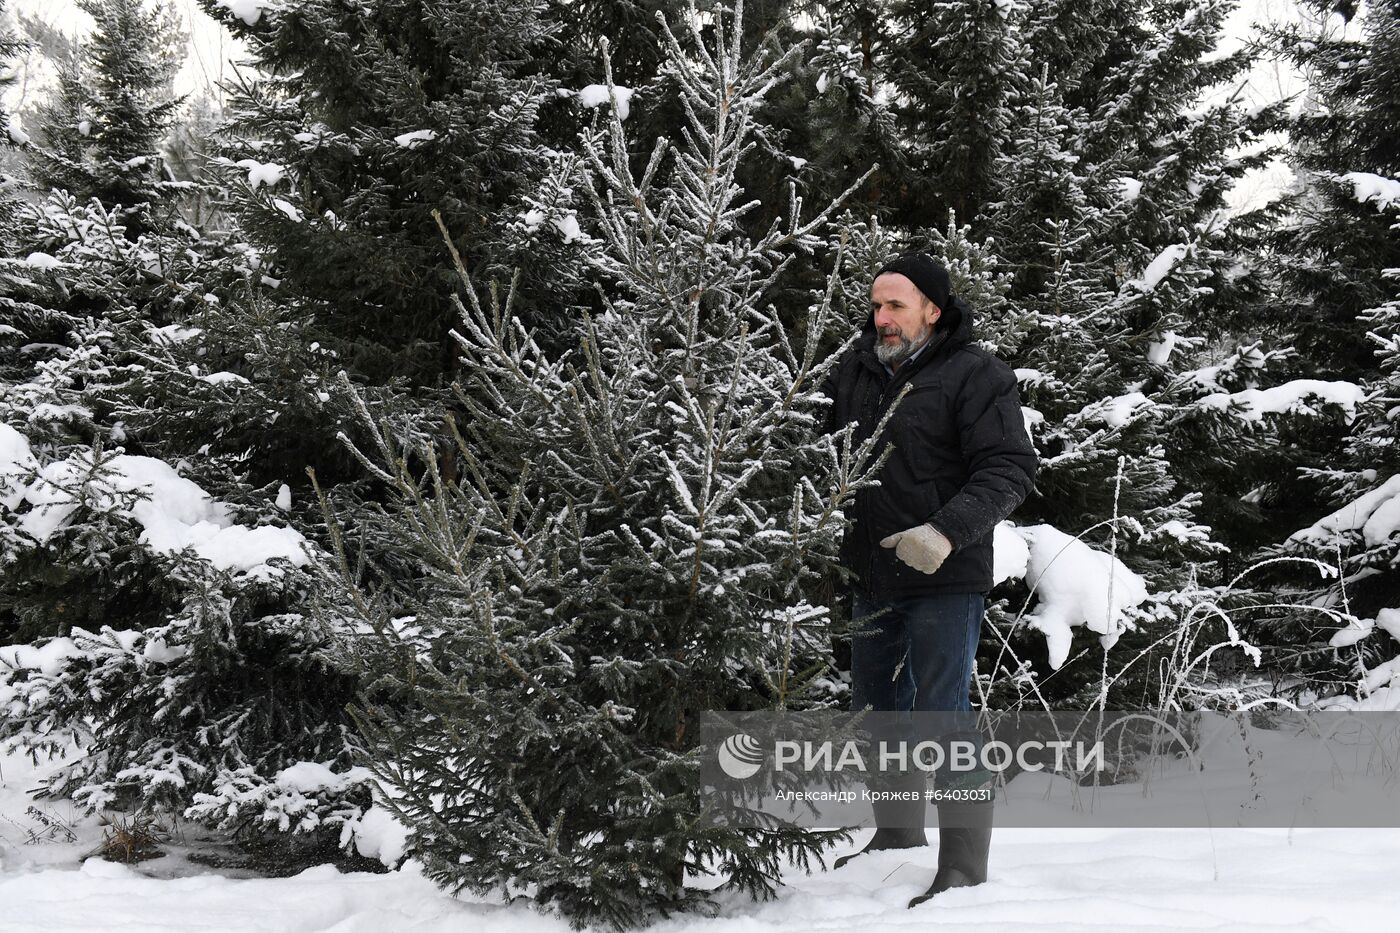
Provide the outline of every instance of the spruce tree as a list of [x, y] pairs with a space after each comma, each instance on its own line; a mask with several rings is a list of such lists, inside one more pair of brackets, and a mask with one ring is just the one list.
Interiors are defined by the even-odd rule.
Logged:
[[[554, 81], [533, 68], [548, 39], [536, 0], [377, 0], [365, 8], [324, 0], [239, 14], [208, 0], [204, 8], [248, 44], [259, 72], [230, 90], [224, 164], [233, 194], [229, 206], [277, 283], [271, 297], [311, 324], [313, 339], [338, 354], [343, 366], [375, 385], [403, 376], [416, 386], [437, 387], [450, 381], [450, 261], [430, 212], [440, 211], [466, 264], [482, 277], [508, 278], [514, 261], [507, 248], [509, 227], [530, 209], [521, 196], [534, 191], [548, 167], [535, 126], [541, 104], [556, 98]], [[523, 262], [530, 299], [551, 293], [547, 264]]]
[[0, 724], [0, 735], [33, 752], [70, 756], [40, 788], [100, 812], [112, 809], [166, 820], [190, 817], [227, 826], [246, 839], [291, 834], [281, 859], [334, 852], [344, 824], [369, 803], [365, 781], [332, 779], [314, 789], [295, 767], [305, 761], [346, 775], [354, 743], [342, 708], [357, 686], [352, 674], [335, 663], [335, 639], [308, 618], [315, 547], [288, 520], [297, 510], [284, 486], [254, 487], [238, 458], [205, 456], [218, 421], [195, 426], [200, 410], [235, 409], [247, 377], [219, 368], [219, 356], [195, 354], [201, 330], [186, 323], [158, 323], [209, 301], [209, 286], [227, 273], [219, 255], [185, 234], [128, 236], [117, 213], [57, 191], [26, 215], [26, 231], [49, 249], [24, 263], [26, 301], [48, 312], [65, 339], [40, 359], [9, 367], [0, 400]]
[[[1003, 313], [990, 318], [985, 336], [1021, 372], [1023, 397], [1043, 459], [1035, 494], [1017, 514], [1022, 525], [1041, 523], [1111, 554], [1144, 580], [1148, 595], [1113, 625], [1097, 624], [1103, 646], [1078, 649], [1086, 663], [1065, 665], [1064, 643], [1048, 628], [1040, 633], [1060, 646], [1047, 657], [1022, 625], [1019, 592], [1006, 611], [994, 610], [989, 650], [1008, 675], [1000, 702], [1014, 701], [1030, 682], [1019, 677], [1029, 661], [1043, 674], [1054, 668], [1054, 681], [1033, 700], [1076, 705], [1104, 700], [1133, 706], [1156, 694], [1158, 663], [1190, 605], [1206, 599], [1228, 549], [1205, 493], [1229, 469], [1216, 452], [1268, 447], [1269, 431], [1215, 403], [1246, 383], [1235, 382], [1200, 332], [1236, 259], [1224, 211], [1224, 193], [1260, 156], [1239, 158], [1231, 151], [1258, 136], [1267, 115], [1249, 114], [1232, 98], [1208, 105], [1205, 98], [1249, 66], [1247, 53], [1211, 56], [1231, 3], [1062, 3], [1015, 10], [1004, 56], [1019, 65], [1004, 76], [1007, 129], [991, 153], [998, 184], [968, 220], [971, 234], [986, 236], [993, 267], [1012, 276]], [[1059, 629], [1050, 600], [1040, 596], [1023, 622]], [[1101, 649], [1110, 649], [1108, 684], [1098, 658]]]
[[11, 60], [22, 48], [22, 43], [7, 27], [3, 2], [0, 2], [0, 385], [10, 380], [26, 367], [18, 350], [27, 333], [44, 314], [43, 308], [32, 301], [27, 293], [33, 287], [31, 277], [33, 270], [19, 263], [21, 244], [18, 234], [21, 201], [18, 195], [19, 179], [7, 170], [17, 152], [31, 141], [16, 115], [7, 113], [3, 106], [3, 94], [15, 80], [8, 68]]
[[32, 162], [34, 181], [42, 189], [63, 188], [81, 202], [96, 198], [110, 210], [120, 210], [123, 227], [134, 237], [158, 222], [148, 215], [152, 204], [161, 199], [158, 190], [165, 180], [159, 146], [182, 101], [171, 92], [171, 82], [182, 55], [182, 37], [173, 27], [172, 13], [164, 6], [150, 6], [146, 0], [79, 0], [79, 7], [96, 21], [93, 31], [81, 44], [76, 59], [61, 66], [57, 95], [40, 113], [44, 125], [43, 144], [35, 150]]
[[902, 205], [901, 220], [911, 226], [939, 226], [949, 208], [963, 221], [971, 219], [996, 188], [995, 163], [1011, 123], [1008, 105], [1013, 82], [1021, 68], [1021, 46], [1016, 33], [1020, 6], [1000, 0], [940, 0], [934, 3], [900, 0], [889, 5], [889, 28], [895, 32], [884, 49], [883, 76], [897, 91], [893, 107], [911, 171], [906, 187], [885, 194]]
[[[320, 511], [249, 463], [249, 447], [232, 449], [225, 435], [277, 420], [282, 401], [254, 391], [251, 377], [269, 364], [252, 339], [222, 342], [237, 327], [249, 334], [259, 324], [226, 301], [259, 275], [257, 258], [228, 237], [197, 230], [181, 218], [182, 196], [198, 185], [154, 182], [160, 139], [155, 118], [109, 132], [95, 118], [87, 133], [71, 122], [37, 128], [32, 165], [71, 169], [75, 186], [106, 179], [112, 184], [75, 193], [59, 189], [18, 208], [1, 265], [10, 311], [0, 350], [0, 677], [1, 735], [30, 750], [72, 756], [40, 788], [94, 810], [114, 809], [167, 819], [189, 817], [226, 826], [245, 839], [291, 834], [283, 859], [336, 851], [343, 827], [368, 801], [367, 785], [348, 771], [353, 745], [343, 708], [357, 684], [334, 660], [334, 638], [309, 619], [313, 592], [306, 567], [319, 553], [306, 537]], [[127, 29], [137, 7], [117, 2], [98, 19], [103, 30], [82, 47], [90, 83], [81, 90], [110, 116], [152, 104], [150, 62], [167, 57], [151, 36]], [[77, 136], [81, 158], [65, 159], [43, 142]], [[339, 773], [315, 787], [298, 763]], [[116, 157], [138, 144], [148, 151], [122, 171]], [[258, 338], [286, 354], [273, 331]], [[133, 42], [131, 59], [111, 51]]]
[[[9, 70], [11, 59], [22, 51], [23, 45], [18, 37], [11, 31], [4, 8], [4, 4], [0, 2], [0, 65], [6, 69], [0, 76], [0, 92], [5, 92], [15, 83], [16, 78]], [[20, 144], [24, 134], [18, 123], [11, 124], [11, 115], [6, 112], [0, 103], [0, 127], [6, 131], [0, 137], [0, 146], [8, 147]]]
[[[1277, 43], [1309, 76], [1308, 103], [1290, 124], [1300, 184], [1288, 201], [1293, 213], [1271, 245], [1280, 276], [1279, 302], [1290, 310], [1299, 350], [1314, 373], [1357, 383], [1359, 399], [1345, 429], [1305, 448], [1285, 487], [1309, 506], [1288, 512], [1297, 522], [1285, 539], [1261, 551], [1260, 556], [1292, 559], [1273, 580], [1286, 607], [1260, 616], [1254, 628], [1282, 692], [1304, 701], [1328, 699], [1347, 705], [1395, 707], [1387, 692], [1400, 642], [1400, 623], [1394, 612], [1400, 590], [1396, 512], [1399, 467], [1394, 442], [1400, 390], [1397, 381], [1397, 328], [1400, 323], [1400, 137], [1395, 120], [1400, 83], [1400, 13], [1387, 4], [1371, 4], [1345, 29], [1337, 16], [1318, 29], [1301, 27], [1276, 34]], [[1332, 3], [1309, 4], [1321, 20], [1341, 8]]]
[[[1311, 78], [1301, 112], [1286, 124], [1293, 144], [1289, 153], [1301, 183], [1291, 203], [1295, 221], [1284, 225], [1272, 246], [1282, 261], [1279, 270], [1288, 303], [1281, 310], [1294, 325], [1293, 339], [1301, 354], [1325, 370], [1348, 376], [1374, 369], [1373, 348], [1356, 320], [1358, 313], [1383, 303], [1389, 297], [1383, 271], [1393, 263], [1393, 243], [1385, 214], [1357, 198], [1356, 189], [1345, 176], [1349, 171], [1395, 176], [1395, 156], [1390, 152], [1396, 103], [1388, 98], [1393, 85], [1384, 55], [1388, 19], [1393, 15], [1384, 4], [1368, 5], [1359, 27], [1339, 28], [1340, 15], [1323, 24], [1338, 4], [1312, 1], [1304, 6], [1315, 13], [1319, 26], [1300, 25], [1274, 34], [1276, 47]], [[1382, 59], [1367, 58], [1373, 47]]]
[[647, 140], [672, 131], [681, 115], [673, 87], [668, 87], [661, 64], [664, 54], [658, 16], [676, 22], [689, 6], [682, 0], [547, 0], [540, 12], [548, 37], [530, 67], [557, 85], [558, 101], [543, 107], [541, 130], [550, 146], [570, 149], [576, 137], [579, 107], [604, 105], [603, 94], [582, 103], [580, 97], [585, 88], [601, 91], [600, 48], [607, 42], [615, 83], [627, 99], [628, 119], [637, 140]]
[[587, 264], [604, 309], [575, 320], [567, 352], [547, 351], [509, 306], [484, 299], [466, 274], [458, 345], [465, 359], [461, 403], [471, 416], [458, 436], [459, 481], [444, 478], [431, 457], [404, 448], [392, 423], [379, 430], [364, 462], [398, 492], [373, 537], [392, 541], [422, 564], [422, 582], [403, 595], [347, 586], [344, 604], [356, 627], [375, 631], [361, 649], [380, 689], [401, 705], [365, 712], [388, 802], [411, 829], [409, 850], [437, 881], [452, 888], [527, 890], [574, 921], [631, 926], [664, 912], [701, 906], [708, 895], [684, 884], [684, 871], [719, 864], [728, 888], [771, 895], [783, 857], [805, 863], [830, 833], [703, 826], [691, 718], [704, 709], [801, 708], [828, 665], [823, 608], [806, 603], [802, 593], [834, 559], [842, 505], [869, 476], [840, 439], [820, 436], [823, 406], [817, 350], [836, 284], [832, 280], [803, 343], [790, 340], [770, 303], [772, 289], [792, 257], [817, 248], [831, 208], [805, 220], [795, 214], [751, 240], [740, 224], [751, 203], [735, 178], [757, 130], [759, 106], [793, 54], [740, 56], [742, 5], [716, 20], [710, 41], [692, 32], [693, 57], [667, 29], [667, 75], [681, 91], [687, 121], [676, 141], [659, 140], [642, 168], [632, 165], [627, 130], [614, 110], [605, 129], [582, 137], [586, 167], [575, 182], [589, 200]]

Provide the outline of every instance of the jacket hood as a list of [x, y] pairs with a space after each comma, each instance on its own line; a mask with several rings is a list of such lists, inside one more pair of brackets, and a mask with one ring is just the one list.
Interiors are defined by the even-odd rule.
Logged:
[[[952, 295], [934, 327], [935, 334], [947, 331], [949, 336], [943, 342], [950, 347], [971, 342], [974, 322], [973, 308], [956, 295]], [[856, 345], [859, 349], [873, 350], [876, 340], [876, 332], [873, 312], [871, 310], [862, 329], [862, 335]]]

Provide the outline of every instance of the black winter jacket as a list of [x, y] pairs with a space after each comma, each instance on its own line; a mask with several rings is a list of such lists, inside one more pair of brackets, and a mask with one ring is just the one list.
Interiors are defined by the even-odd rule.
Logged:
[[[988, 592], [993, 586], [993, 529], [1029, 495], [1038, 465], [1037, 454], [1024, 425], [1015, 375], [1007, 364], [972, 342], [972, 309], [955, 296], [941, 315], [929, 344], [891, 378], [874, 353], [876, 335], [873, 313], [859, 338], [828, 374], [823, 390], [832, 401], [825, 428], [830, 433], [855, 421], [857, 443], [867, 438], [906, 382], [913, 384], [891, 418], [877, 453], [891, 443], [894, 447], [880, 473], [880, 485], [858, 491], [841, 554], [842, 564], [856, 575], [853, 584], [874, 595], [913, 595], [936, 592]], [[880, 539], [926, 521], [950, 539], [955, 550], [934, 574], [926, 574], [899, 561], [893, 548], [880, 548]]]

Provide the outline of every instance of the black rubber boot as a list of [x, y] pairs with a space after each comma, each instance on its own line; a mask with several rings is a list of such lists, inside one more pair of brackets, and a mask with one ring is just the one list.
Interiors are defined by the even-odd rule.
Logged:
[[873, 800], [872, 804], [877, 830], [869, 842], [859, 851], [839, 857], [834, 863], [833, 868], [840, 868], [852, 859], [869, 852], [893, 849], [917, 848], [928, 845], [925, 827], [926, 802], [923, 795], [927, 785], [924, 772], [915, 772], [897, 774], [886, 789], [906, 793], [917, 792], [919, 798], [913, 801], [895, 800]]
[[907, 906], [912, 908], [951, 888], [977, 885], [986, 882], [989, 851], [992, 832], [993, 801], [982, 802], [944, 802], [938, 804], [939, 824], [938, 868], [932, 884], [925, 893], [912, 899]]

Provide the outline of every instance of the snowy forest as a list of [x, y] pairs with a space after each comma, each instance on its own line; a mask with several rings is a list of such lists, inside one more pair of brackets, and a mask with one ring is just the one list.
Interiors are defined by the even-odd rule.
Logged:
[[[267, 873], [325, 864], [383, 872], [413, 858], [442, 890], [518, 894], [573, 923], [628, 928], [704, 908], [714, 892], [685, 883], [686, 872], [716, 865], [725, 890], [772, 897], [784, 861], [813, 859], [829, 839], [797, 830], [701, 829], [691, 720], [702, 710], [844, 709], [849, 702], [849, 613], [837, 556], [853, 495], [874, 481], [871, 450], [823, 431], [822, 380], [859, 331], [875, 270], [909, 249], [941, 257], [977, 319], [976, 341], [1015, 369], [1025, 424], [1041, 458], [1033, 493], [996, 531], [995, 574], [975, 670], [975, 703], [994, 709], [1400, 710], [1400, 5], [1299, 0], [1295, 15], [1227, 45], [1231, 0], [197, 0], [239, 45], [241, 64], [211, 95], [177, 82], [190, 37], [171, 0], [72, 0], [91, 29], [61, 31], [0, 6], [0, 745], [53, 766], [33, 792], [128, 828], [197, 825]], [[1300, 75], [1299, 90], [1260, 105], [1238, 89], [1263, 61]], [[1287, 180], [1249, 205], [1231, 200], [1238, 184], [1273, 165]], [[19, 61], [40, 58], [55, 74], [44, 93], [18, 95]]]

